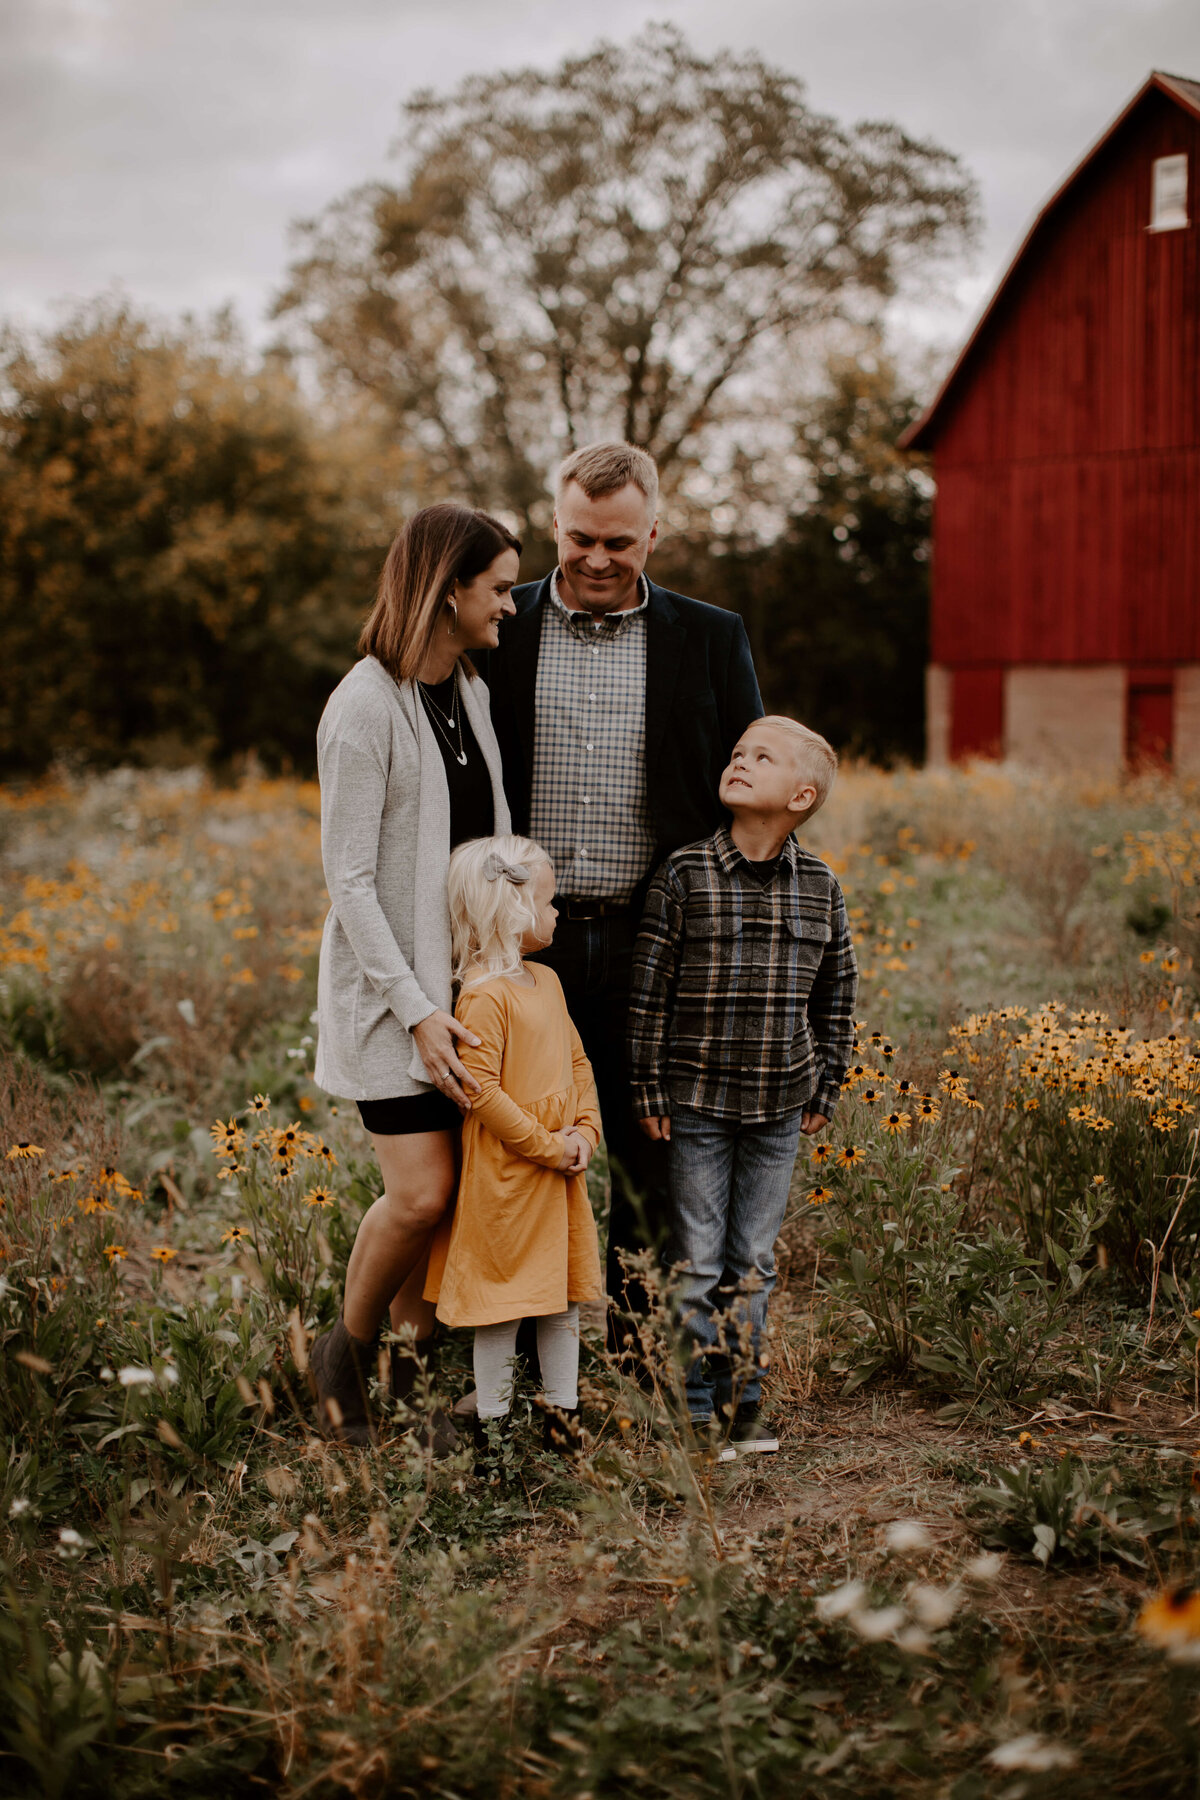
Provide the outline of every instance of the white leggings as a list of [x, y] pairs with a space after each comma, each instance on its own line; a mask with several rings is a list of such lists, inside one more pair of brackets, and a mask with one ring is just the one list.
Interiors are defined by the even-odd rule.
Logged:
[[[573, 1302], [564, 1313], [537, 1318], [537, 1341], [544, 1397], [548, 1404], [568, 1411], [578, 1405], [579, 1307]], [[479, 1418], [486, 1419], [502, 1418], [509, 1413], [513, 1394], [513, 1365], [520, 1319], [475, 1328], [473, 1358]]]

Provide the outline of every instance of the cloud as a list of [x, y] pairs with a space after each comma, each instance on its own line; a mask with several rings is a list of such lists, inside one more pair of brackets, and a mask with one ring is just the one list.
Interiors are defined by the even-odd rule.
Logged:
[[0, 0], [0, 285], [7, 311], [43, 319], [53, 302], [119, 285], [137, 302], [165, 311], [204, 310], [231, 299], [251, 329], [265, 333], [265, 310], [286, 266], [289, 224], [385, 169], [403, 97], [422, 85], [445, 89], [466, 74], [529, 63], [549, 65], [605, 36], [624, 40], [652, 18], [678, 22], [700, 50], [754, 49], [805, 78], [813, 104], [844, 119], [890, 118], [959, 152], [983, 183], [987, 230], [976, 268], [959, 282], [957, 301], [913, 316], [924, 335], [958, 336], [1036, 208], [1153, 65], [1200, 76], [1200, 11], [1191, 0], [1003, 0], [996, 6], [952, 0], [841, 0], [740, 0], [608, 0], [599, 14], [539, 0], [218, 0]]

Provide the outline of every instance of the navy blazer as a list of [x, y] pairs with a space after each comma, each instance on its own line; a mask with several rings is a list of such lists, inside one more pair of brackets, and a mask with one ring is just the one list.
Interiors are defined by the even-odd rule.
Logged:
[[[708, 836], [729, 817], [718, 801], [718, 782], [735, 743], [751, 722], [764, 714], [745, 627], [739, 615], [648, 583], [645, 730], [646, 790], [651, 823], [656, 836], [655, 864], [678, 847]], [[505, 788], [515, 832], [529, 833], [534, 744], [535, 689], [543, 610], [550, 596], [550, 577], [513, 589], [517, 616], [501, 621], [499, 650], [471, 656], [489, 686], [492, 721], [501, 750]]]

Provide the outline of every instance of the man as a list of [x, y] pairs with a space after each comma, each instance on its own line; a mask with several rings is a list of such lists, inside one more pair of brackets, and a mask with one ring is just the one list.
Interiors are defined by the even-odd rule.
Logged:
[[[484, 666], [514, 828], [543, 844], [557, 869], [558, 934], [543, 959], [556, 970], [595, 1074], [612, 1177], [606, 1285], [611, 1298], [627, 1311], [643, 1311], [644, 1297], [624, 1282], [619, 1256], [656, 1240], [667, 1182], [664, 1147], [643, 1137], [633, 1116], [626, 1038], [633, 947], [650, 878], [666, 854], [710, 834], [727, 818], [718, 799], [719, 780], [734, 743], [763, 710], [745, 629], [738, 615], [656, 587], [643, 572], [657, 538], [658, 475], [652, 457], [627, 443], [598, 443], [568, 456], [557, 474], [554, 523], [559, 565], [549, 578], [513, 589], [516, 612]], [[610, 1312], [610, 1344], [626, 1348], [629, 1328]]]

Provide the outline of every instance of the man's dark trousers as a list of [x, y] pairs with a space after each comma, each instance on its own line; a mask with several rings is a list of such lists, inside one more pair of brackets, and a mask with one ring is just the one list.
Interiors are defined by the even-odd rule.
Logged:
[[632, 956], [641, 913], [640, 896], [635, 905], [594, 918], [571, 918], [570, 912], [587, 912], [587, 902], [558, 903], [561, 909], [553, 943], [536, 958], [553, 968], [563, 985], [568, 1011], [578, 1030], [595, 1076], [610, 1170], [611, 1190], [605, 1288], [615, 1304], [609, 1310], [609, 1343], [612, 1350], [636, 1349], [636, 1331], [623, 1315], [645, 1315], [648, 1299], [640, 1282], [627, 1282], [619, 1254], [660, 1247], [666, 1223], [667, 1169], [666, 1146], [646, 1138], [633, 1114], [626, 1042]]

